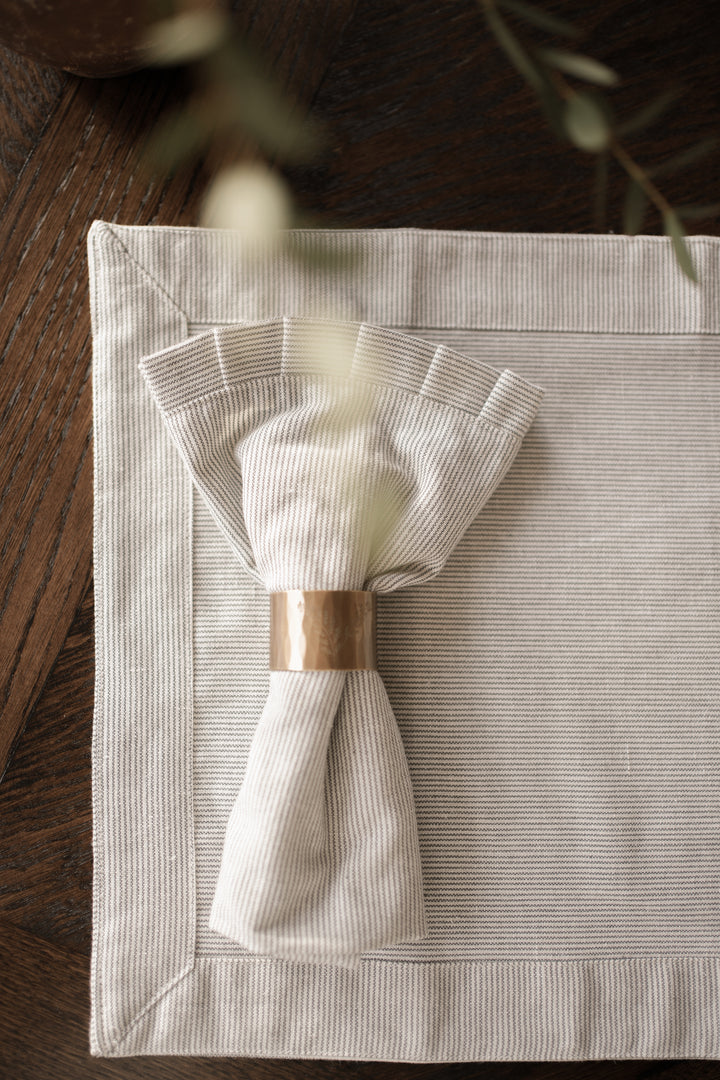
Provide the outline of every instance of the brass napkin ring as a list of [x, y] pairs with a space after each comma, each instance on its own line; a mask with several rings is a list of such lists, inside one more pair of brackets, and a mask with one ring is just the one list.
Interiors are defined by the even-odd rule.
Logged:
[[270, 593], [270, 670], [376, 670], [376, 593], [364, 591], [293, 591]]

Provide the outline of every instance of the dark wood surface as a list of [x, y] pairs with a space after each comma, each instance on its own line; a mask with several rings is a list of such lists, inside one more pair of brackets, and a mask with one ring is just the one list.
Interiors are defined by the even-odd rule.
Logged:
[[[86, 80], [43, 67], [0, 48], [0, 357], [0, 768], [5, 770], [0, 788], [0, 1078], [162, 1077], [225, 1078], [378, 1077], [699, 1078], [720, 1076], [720, 1064], [712, 1062], [599, 1062], [416, 1066], [391, 1064], [179, 1059], [92, 1060], [87, 1050], [92, 855], [90, 762], [93, 686], [91, 352], [85, 247], [88, 226], [96, 217], [128, 224], [194, 225], [208, 169], [182, 170], [171, 179], [150, 176], [138, 166], [137, 147], [163, 110], [182, 93], [182, 80], [166, 72], [144, 72], [114, 80]], [[592, 160], [555, 141], [540, 118], [531, 95], [498, 50], [472, 0], [402, 4], [385, 0], [294, 0], [238, 5], [238, 16], [297, 99], [328, 127], [328, 148], [317, 162], [287, 171], [301, 206], [331, 224], [534, 231], [593, 231]], [[600, 5], [553, 3], [589, 30], [583, 48], [616, 67], [625, 80], [614, 96], [619, 113], [630, 112], [673, 80], [686, 88], [663, 122], [633, 143], [640, 160], [660, 162], [702, 136], [717, 134], [720, 47], [715, 4], [611, 0]], [[676, 202], [713, 202], [720, 192], [720, 155], [716, 153], [665, 182], [664, 191]], [[611, 171], [606, 228], [621, 232], [622, 176]], [[700, 222], [693, 231], [719, 235], [718, 219]]]

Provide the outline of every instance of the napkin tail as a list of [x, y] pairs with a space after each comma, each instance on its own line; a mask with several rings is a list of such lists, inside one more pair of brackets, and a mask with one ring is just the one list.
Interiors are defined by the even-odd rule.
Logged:
[[400, 734], [378, 672], [352, 672], [272, 672], [269, 696], [253, 742], [243, 784], [228, 823], [223, 855], [209, 927], [257, 953], [307, 962], [352, 963], [361, 953], [426, 936], [419, 844], [410, 778]]

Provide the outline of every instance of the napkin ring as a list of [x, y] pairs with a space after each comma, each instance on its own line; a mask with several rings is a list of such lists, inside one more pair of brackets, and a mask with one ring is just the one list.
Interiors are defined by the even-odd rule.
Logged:
[[312, 591], [292, 590], [270, 594], [270, 670], [376, 670], [376, 593], [365, 591]]

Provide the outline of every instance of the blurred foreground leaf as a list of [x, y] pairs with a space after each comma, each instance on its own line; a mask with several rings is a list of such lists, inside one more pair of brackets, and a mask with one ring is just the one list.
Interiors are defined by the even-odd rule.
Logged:
[[213, 131], [201, 116], [196, 115], [189, 107], [166, 114], [156, 125], [146, 142], [142, 152], [142, 157], [151, 168], [172, 173], [185, 162], [196, 159], [202, 155], [212, 141]]
[[234, 30], [231, 19], [218, 10], [181, 12], [153, 23], [145, 34], [145, 46], [150, 63], [156, 66], [189, 66], [195, 86], [184, 106], [161, 121], [148, 146], [147, 156], [158, 167], [172, 169], [185, 160], [199, 157], [216, 138], [234, 140], [242, 150], [241, 141], [250, 139], [267, 156], [291, 163], [307, 162], [315, 156], [322, 144], [320, 125], [305, 116], [288, 97], [273, 74], [251, 47], [244, 42]]
[[605, 113], [595, 99], [585, 92], [573, 92], [566, 101], [564, 117], [564, 125], [566, 133], [573, 144], [580, 149], [592, 153], [597, 153], [608, 147], [611, 136], [611, 130]]
[[264, 152], [293, 164], [312, 160], [322, 146], [323, 138], [320, 125], [313, 120], [302, 115], [299, 109], [288, 98], [272, 74], [268, 72], [251, 49], [237, 37], [224, 42], [221, 48], [201, 65], [202, 76], [210, 91], [207, 97], [210, 112], [215, 114], [216, 122], [226, 128], [241, 127]]
[[594, 84], [604, 86], [611, 86], [617, 84], [619, 80], [617, 73], [603, 63], [587, 56], [577, 53], [553, 49], [541, 49], [539, 54], [543, 61], [553, 68], [564, 73]]
[[675, 211], [668, 208], [663, 215], [663, 223], [665, 234], [670, 237], [677, 261], [684, 274], [691, 280], [697, 284], [698, 279], [692, 258], [684, 239], [685, 234], [680, 221]]
[[538, 67], [499, 14], [493, 5], [485, 5], [485, 11], [486, 19], [496, 39], [510, 61], [516, 69], [535, 90], [538, 94], [542, 94], [545, 89], [543, 77]]
[[646, 129], [659, 119], [667, 109], [681, 97], [683, 91], [678, 87], [671, 87], [653, 99], [625, 121], [617, 125], [616, 134], [622, 138]]
[[623, 209], [623, 232], [629, 235], [635, 235], [641, 231], [648, 204], [647, 195], [636, 179], [631, 178], [627, 186]]
[[705, 205], [691, 204], [680, 206], [675, 208], [677, 214], [681, 221], [702, 221], [720, 215], [720, 203], [704, 204]]
[[326, 221], [315, 223], [300, 215], [296, 219], [293, 225], [294, 231], [285, 238], [285, 250], [290, 256], [311, 268], [335, 274], [349, 272], [358, 265], [358, 254], [343, 239], [343, 233], [341, 229], [334, 234], [327, 231], [328, 227]]
[[215, 10], [197, 11], [182, 12], [152, 23], [145, 32], [143, 44], [148, 56], [148, 62], [156, 66], [171, 66], [189, 63], [205, 56], [217, 48], [230, 32], [229, 22], [226, 16]]
[[240, 234], [249, 244], [269, 248], [275, 245], [282, 230], [289, 228], [292, 215], [292, 200], [288, 186], [278, 174], [261, 162], [250, 162], [227, 167], [219, 172], [206, 191], [199, 222], [206, 227], [230, 229]]
[[719, 142], [718, 137], [708, 137], [692, 145], [685, 150], [671, 157], [658, 165], [646, 169], [647, 174], [655, 178], [667, 176], [702, 160], [715, 150]]

